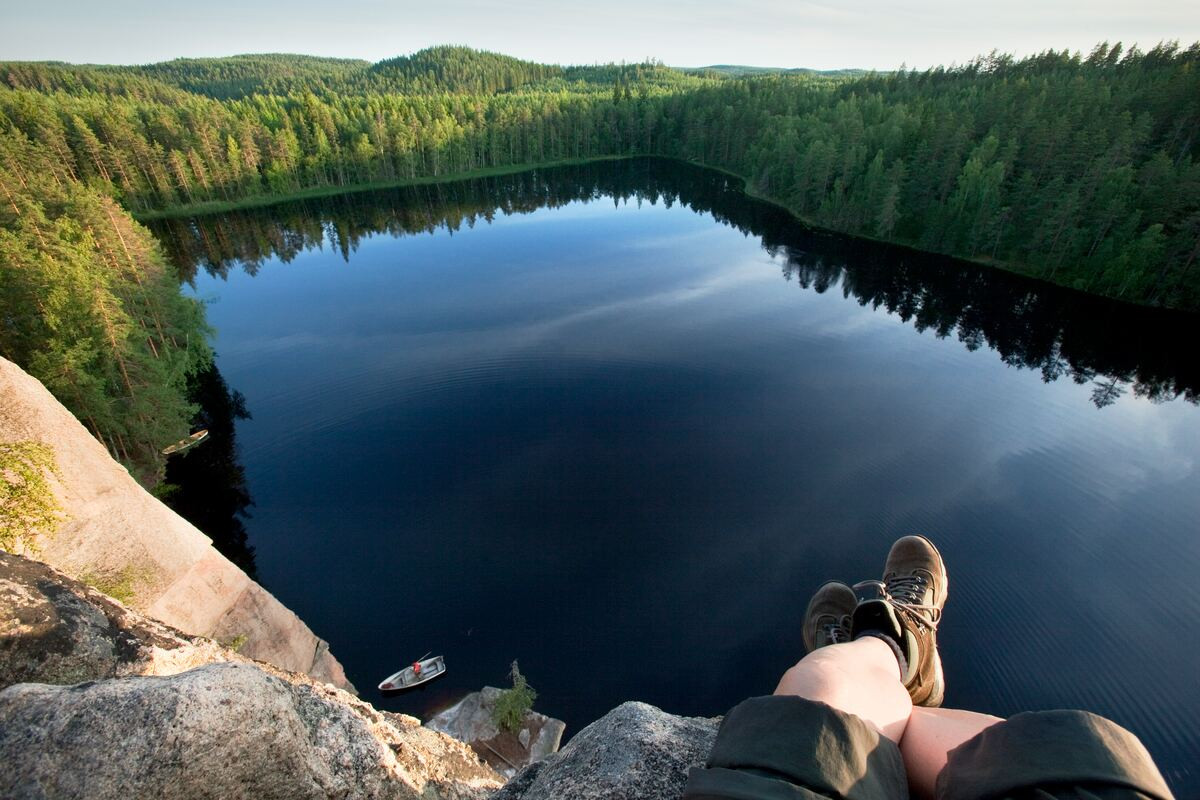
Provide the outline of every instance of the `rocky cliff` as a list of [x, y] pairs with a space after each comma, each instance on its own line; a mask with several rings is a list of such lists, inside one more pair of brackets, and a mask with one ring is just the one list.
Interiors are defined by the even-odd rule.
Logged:
[[303, 675], [256, 662], [211, 640], [190, 636], [141, 615], [44, 564], [0, 552], [0, 764], [0, 798], [114, 798], [159, 796], [169, 798], [421, 798], [425, 800], [548, 800], [560, 798], [623, 800], [674, 800], [679, 797], [689, 768], [704, 762], [720, 720], [677, 717], [642, 703], [625, 703], [575, 736], [562, 750], [528, 766], [507, 783], [465, 744], [427, 728], [411, 717], [382, 712], [343, 691]]
[[77, 798], [125, 800], [130, 797], [206, 798], [421, 798], [425, 800], [482, 800], [504, 782], [464, 744], [422, 727], [415, 718], [379, 711], [344, 691], [304, 675], [259, 663], [205, 638], [190, 636], [142, 616], [44, 564], [0, 552], [0, 688], [0, 797], [11, 798]]
[[[544, 798], [678, 798], [690, 767], [702, 763], [715, 735], [718, 720], [675, 717], [643, 703], [626, 703], [577, 734], [563, 750], [528, 766], [507, 783], [466, 745], [401, 715], [378, 711], [337, 686], [351, 688], [327, 647], [291, 612], [213, 549], [206, 537], [143, 490], [37, 381], [0, 358], [0, 442], [35, 441], [53, 451], [60, 473], [50, 481], [65, 518], [59, 531], [36, 542], [39, 562], [0, 551], [0, 765], [0, 797], [27, 798], [421, 798], [425, 800], [540, 800]], [[128, 606], [86, 585], [119, 578], [130, 590]], [[245, 638], [238, 651], [217, 642]]]
[[240, 649], [246, 655], [353, 691], [339, 662], [330, 654], [327, 643], [315, 635], [297, 616], [214, 549], [208, 537], [145, 491], [41, 384], [12, 363], [0, 357], [0, 442], [35, 441], [51, 448], [60, 472], [51, 484], [65, 517], [56, 533], [38, 539], [36, 556], [72, 577], [98, 584], [121, 584], [131, 608], [185, 632], [224, 641], [242, 641]]

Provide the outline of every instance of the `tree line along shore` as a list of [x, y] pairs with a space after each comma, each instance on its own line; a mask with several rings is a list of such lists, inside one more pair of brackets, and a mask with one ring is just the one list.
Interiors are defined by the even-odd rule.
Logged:
[[1081, 290], [1146, 305], [1200, 310], [1200, 48], [1167, 43], [1146, 51], [1102, 44], [1086, 55], [1050, 51], [1023, 59], [994, 54], [957, 67], [883, 73], [674, 69], [655, 62], [559, 68], [459, 47], [439, 47], [380, 62], [279, 55], [182, 60], [132, 67], [0, 62], [0, 353], [40, 378], [141, 480], [152, 485], [162, 474], [161, 446], [184, 436], [196, 410], [187, 398], [188, 379], [212, 360], [202, 306], [180, 295], [178, 274], [157, 241], [136, 219], [217, 210], [345, 190], [505, 172], [528, 166], [640, 155], [664, 156], [718, 168], [744, 179], [746, 188], [818, 226], [999, 266]]

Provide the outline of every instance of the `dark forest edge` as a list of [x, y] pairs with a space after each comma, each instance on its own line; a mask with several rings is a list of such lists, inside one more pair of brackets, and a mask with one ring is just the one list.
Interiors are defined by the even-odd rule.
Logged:
[[134, 214], [135, 219], [147, 223], [158, 221], [266, 208], [286, 203], [309, 199], [318, 199], [342, 195], [368, 192], [507, 175], [535, 170], [567, 166], [577, 166], [636, 158], [637, 156], [616, 155], [568, 159], [538, 163], [518, 164], [473, 170], [456, 173], [407, 179], [351, 184], [344, 186], [328, 186], [312, 187], [282, 194], [261, 195], [227, 201], [217, 200], [174, 206], [169, 209], [148, 211]]
[[653, 154], [708, 165], [740, 177], [748, 190], [828, 229], [997, 264], [1058, 284], [1135, 303], [1200, 310], [1200, 45], [1162, 44], [1146, 52], [1103, 44], [1087, 56], [1049, 51], [1023, 60], [994, 54], [961, 67], [853, 76], [676, 70], [655, 62], [561, 68], [458, 47], [440, 47], [381, 62], [275, 55], [188, 59], [137, 67], [80, 66], [57, 63], [0, 63], [0, 353], [38, 377], [147, 485], [163, 476], [162, 446], [186, 435], [197, 408], [187, 400], [187, 381], [211, 362], [202, 307], [181, 296], [159, 242], [130, 216], [268, 202], [297, 193], [331, 194], [356, 186], [435, 181], [470, 173], [494, 175], [532, 165]]
[[210, 435], [202, 444], [173, 457], [167, 463], [164, 481], [155, 488], [155, 494], [166, 504], [210, 537], [215, 547], [253, 579], [258, 580], [254, 548], [250, 545], [243, 520], [249, 516], [248, 510], [253, 504], [237, 449], [236, 422], [251, 417], [241, 392], [230, 389], [214, 362], [189, 377], [186, 396], [198, 409], [193, 421], [196, 427], [208, 430]]

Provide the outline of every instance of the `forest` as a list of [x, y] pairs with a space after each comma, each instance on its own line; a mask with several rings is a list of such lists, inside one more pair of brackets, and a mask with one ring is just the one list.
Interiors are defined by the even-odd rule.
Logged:
[[734, 66], [682, 71], [655, 62], [566, 67], [539, 64], [461, 47], [438, 47], [378, 63], [287, 55], [252, 55], [127, 67], [0, 62], [0, 352], [40, 378], [109, 448], [149, 484], [162, 476], [161, 446], [184, 434], [196, 412], [185, 387], [210, 361], [202, 309], [178, 293], [178, 277], [155, 238], [138, 221], [303, 196], [609, 157], [660, 156], [715, 168], [735, 176], [749, 192], [777, 203], [809, 224], [996, 266], [1100, 295], [1151, 306], [1200, 310], [1200, 46], [1165, 43], [1146, 51], [1101, 43], [1089, 54], [1048, 51], [1022, 60], [995, 53], [958, 67], [876, 73], [751, 70]]

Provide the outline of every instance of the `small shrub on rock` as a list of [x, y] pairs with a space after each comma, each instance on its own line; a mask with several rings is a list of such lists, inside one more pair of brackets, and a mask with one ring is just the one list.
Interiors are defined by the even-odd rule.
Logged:
[[513, 732], [520, 728], [525, 715], [530, 711], [538, 693], [527, 684], [525, 677], [519, 671], [518, 662], [514, 660], [511, 665], [510, 674], [513, 688], [503, 691], [496, 701], [492, 713], [493, 720], [502, 730]]

